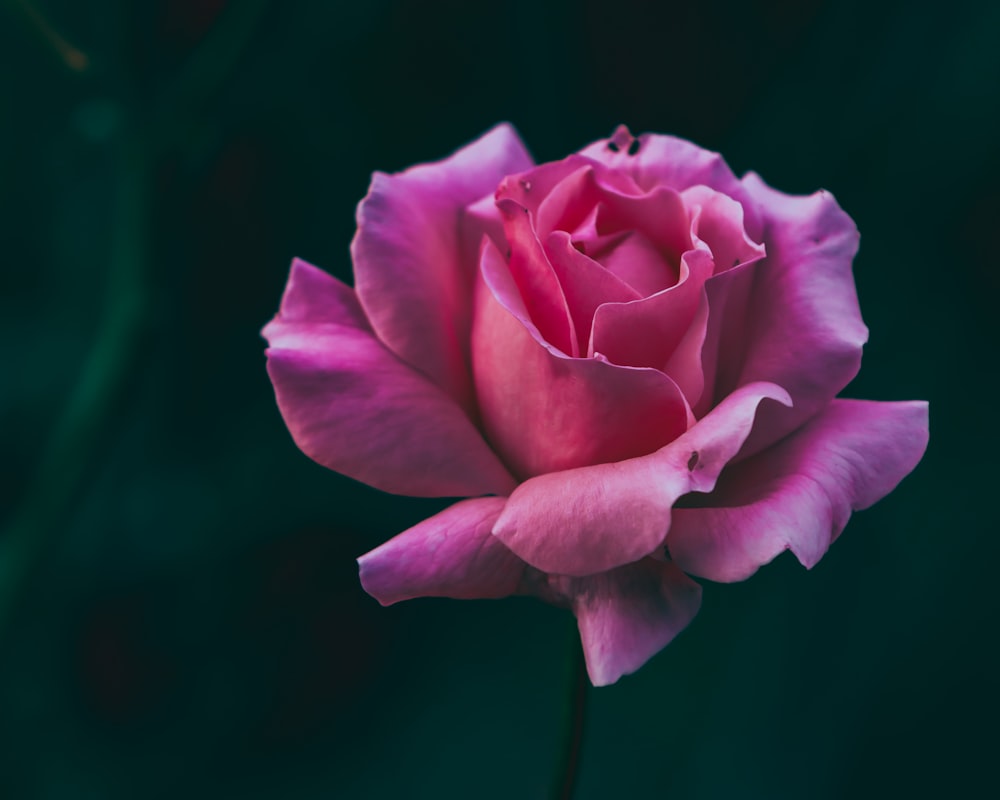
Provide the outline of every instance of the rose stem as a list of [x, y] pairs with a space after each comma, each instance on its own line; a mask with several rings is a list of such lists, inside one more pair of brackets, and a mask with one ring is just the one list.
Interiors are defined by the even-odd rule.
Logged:
[[565, 715], [565, 737], [554, 781], [552, 796], [553, 800], [572, 800], [578, 776], [582, 746], [589, 683], [584, 656], [578, 633], [574, 623], [569, 637], [570, 655], [568, 662], [569, 693], [566, 698]]

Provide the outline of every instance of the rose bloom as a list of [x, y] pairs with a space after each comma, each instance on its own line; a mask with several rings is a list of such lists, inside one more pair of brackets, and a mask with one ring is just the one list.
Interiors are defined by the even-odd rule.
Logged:
[[887, 495], [921, 458], [928, 439], [928, 404], [835, 399], [858, 371], [866, 335], [850, 267], [860, 239], [854, 224], [827, 192], [795, 197], [771, 189], [753, 172], [737, 179], [720, 156], [676, 137], [648, 134], [635, 138], [624, 128], [560, 161], [536, 166], [513, 128], [502, 124], [449, 158], [392, 175], [377, 173], [357, 212], [353, 289], [300, 259], [294, 262], [278, 315], [265, 329], [269, 372], [284, 419], [298, 447], [320, 464], [387, 492], [412, 496], [465, 498], [358, 559], [363, 587], [384, 605], [419, 596], [490, 598], [529, 593], [574, 611], [591, 681], [604, 686], [639, 668], [688, 624], [699, 608], [702, 589], [689, 575], [725, 582], [742, 581], [786, 549], [808, 568], [819, 560], [855, 511]]

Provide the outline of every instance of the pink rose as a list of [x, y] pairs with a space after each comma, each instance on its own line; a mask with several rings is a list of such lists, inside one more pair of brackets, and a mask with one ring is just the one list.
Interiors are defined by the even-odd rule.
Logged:
[[574, 610], [591, 680], [601, 686], [637, 669], [687, 625], [699, 608], [701, 589], [688, 575], [726, 582], [743, 580], [787, 548], [808, 568], [819, 560], [855, 511], [882, 499], [919, 462], [928, 440], [928, 404], [834, 399], [858, 371], [867, 330], [861, 319], [850, 265], [858, 245], [858, 230], [828, 192], [798, 198], [772, 190], [753, 172], [738, 180], [719, 156], [678, 138], [647, 134], [634, 139], [625, 128], [563, 160], [536, 167], [513, 128], [503, 124], [449, 158], [392, 175], [377, 173], [358, 211], [358, 230], [353, 242], [354, 290], [302, 260], [294, 262], [278, 316], [265, 329], [269, 372], [282, 414], [298, 446], [317, 462], [389, 493], [466, 498], [359, 558], [362, 584], [383, 605], [424, 595], [485, 599], [527, 592]]

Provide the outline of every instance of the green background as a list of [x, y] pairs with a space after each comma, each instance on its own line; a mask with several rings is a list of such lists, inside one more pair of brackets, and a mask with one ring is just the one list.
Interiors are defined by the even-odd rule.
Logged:
[[[931, 400], [932, 440], [924, 461], [890, 498], [855, 517], [825, 559], [809, 573], [786, 554], [741, 585], [706, 584], [702, 611], [689, 629], [638, 673], [591, 695], [578, 797], [725, 798], [968, 797], [995, 784], [997, 685], [996, 379], [1000, 152], [1000, 4], [955, 0], [944, 5], [826, 0], [499, 2], [179, 0], [1, 3], [0, 18], [0, 796], [7, 798], [543, 798], [560, 745], [569, 615], [529, 599], [467, 603], [424, 599], [383, 610], [359, 588], [354, 558], [446, 504], [385, 496], [318, 467], [295, 449], [274, 406], [258, 331], [275, 312], [291, 257], [300, 255], [348, 281], [354, 209], [375, 169], [390, 171], [444, 156], [502, 119], [514, 122], [538, 161], [558, 159], [626, 122], [634, 131], [672, 132], [723, 153], [738, 174], [750, 169], [789, 193], [830, 189], [863, 232], [855, 272], [871, 342], [848, 397]], [[71, 70], [58, 55], [57, 35], [87, 54], [87, 69]]]

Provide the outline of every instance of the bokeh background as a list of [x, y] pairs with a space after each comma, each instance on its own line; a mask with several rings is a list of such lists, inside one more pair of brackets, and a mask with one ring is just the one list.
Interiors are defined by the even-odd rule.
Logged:
[[590, 696], [579, 798], [834, 798], [972, 796], [994, 784], [998, 718], [996, 459], [998, 236], [1000, 225], [1000, 4], [959, 0], [941, 4], [823, 0], [507, 0], [489, 3], [370, 0], [360, 3], [247, 0], [3, 0], [0, 7], [0, 797], [12, 800], [98, 798], [543, 798], [560, 748], [570, 616], [529, 599], [467, 603], [424, 599], [383, 610], [358, 587], [354, 558], [446, 504], [386, 496], [319, 468], [295, 449], [274, 406], [258, 331], [275, 312], [291, 257], [301, 256], [349, 281], [354, 209], [375, 169], [390, 171], [444, 156], [502, 119], [515, 124], [539, 161], [562, 157], [625, 122], [635, 131], [674, 132], [724, 154], [737, 173], [753, 169], [787, 192], [830, 189], [863, 231], [855, 271], [871, 341], [850, 397], [931, 400], [933, 437], [925, 460], [891, 497], [856, 517], [825, 559], [809, 573], [786, 554], [742, 585], [706, 585], [703, 609], [691, 627], [640, 672]]

